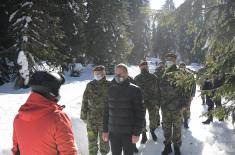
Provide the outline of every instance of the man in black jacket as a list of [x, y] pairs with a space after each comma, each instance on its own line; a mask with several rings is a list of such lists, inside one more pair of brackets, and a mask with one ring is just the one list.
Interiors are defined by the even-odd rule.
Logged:
[[120, 64], [115, 67], [115, 75], [108, 93], [107, 103], [105, 107], [103, 126], [103, 133], [102, 137], [104, 141], [110, 140], [111, 144], [111, 150], [113, 155], [121, 155], [123, 149], [124, 155], [133, 155], [133, 146], [138, 142], [140, 133], [143, 131], [143, 127], [145, 114], [143, 104], [143, 99], [141, 91], [139, 87], [131, 83], [128, 79], [128, 71], [126, 65]]

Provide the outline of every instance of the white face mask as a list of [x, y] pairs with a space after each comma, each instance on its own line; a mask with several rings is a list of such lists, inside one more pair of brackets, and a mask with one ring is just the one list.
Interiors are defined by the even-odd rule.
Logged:
[[115, 76], [114, 78], [117, 83], [123, 83], [125, 80], [125, 78], [123, 77]]
[[103, 77], [102, 75], [101, 75], [94, 75], [94, 79], [98, 81], [104, 78]]
[[166, 65], [168, 68], [172, 66], [174, 63], [171, 61], [166, 61]]

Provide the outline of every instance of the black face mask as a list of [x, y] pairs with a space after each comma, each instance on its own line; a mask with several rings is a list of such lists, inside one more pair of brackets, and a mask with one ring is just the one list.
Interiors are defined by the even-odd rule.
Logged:
[[149, 71], [147, 68], [142, 68], [141, 71], [141, 73], [145, 73]]

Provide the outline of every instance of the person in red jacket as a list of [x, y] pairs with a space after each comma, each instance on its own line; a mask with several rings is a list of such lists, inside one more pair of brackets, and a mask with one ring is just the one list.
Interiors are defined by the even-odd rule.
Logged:
[[59, 91], [60, 87], [65, 81], [63, 76], [59, 74], [55, 73], [51, 73], [43, 71], [38, 71], [33, 74], [29, 82], [32, 92], [27, 100], [25, 104], [20, 107], [19, 112], [16, 116], [14, 120], [13, 127], [14, 128], [13, 135], [13, 147], [12, 149], [13, 155], [73, 155], [77, 155], [77, 149], [73, 135], [71, 122], [67, 115], [62, 111], [63, 107], [57, 104], [60, 98]]

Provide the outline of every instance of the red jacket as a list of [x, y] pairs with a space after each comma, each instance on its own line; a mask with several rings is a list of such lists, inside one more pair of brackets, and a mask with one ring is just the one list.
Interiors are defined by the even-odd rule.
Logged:
[[58, 155], [56, 154], [65, 155], [77, 155], [77, 150], [73, 134], [70, 120], [66, 114], [62, 111], [62, 107], [37, 93], [31, 93], [31, 94], [25, 104], [20, 107], [19, 112], [16, 116], [14, 121], [13, 144], [12, 152], [15, 155], [17, 151], [18, 147], [21, 155]]

